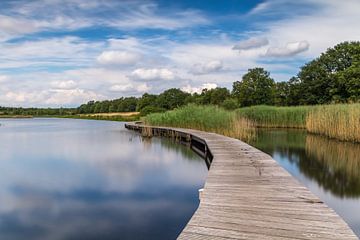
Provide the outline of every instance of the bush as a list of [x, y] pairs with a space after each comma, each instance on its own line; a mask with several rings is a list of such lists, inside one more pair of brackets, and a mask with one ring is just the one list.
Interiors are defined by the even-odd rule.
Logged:
[[154, 106], [147, 106], [142, 109], [141, 108], [140, 114], [141, 116], [145, 116], [152, 113], [159, 113], [164, 112], [167, 110], [165, 109], [160, 107]]

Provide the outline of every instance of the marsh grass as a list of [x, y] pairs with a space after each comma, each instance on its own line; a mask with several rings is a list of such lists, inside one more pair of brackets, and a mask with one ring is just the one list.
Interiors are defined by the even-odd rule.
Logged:
[[146, 116], [145, 123], [149, 125], [178, 127], [181, 128], [188, 128], [211, 132], [213, 132], [227, 136], [238, 138], [244, 140], [249, 140], [255, 136], [255, 129], [251, 121], [247, 119], [239, 117], [235, 112], [225, 110], [216, 106], [200, 106], [191, 104], [184, 107], [163, 113], [155, 113]]
[[339, 104], [335, 105], [322, 105], [312, 107], [307, 116], [306, 121], [306, 127], [307, 131], [312, 133], [319, 134], [345, 141], [360, 142], [360, 104]]
[[241, 117], [249, 119], [258, 127], [277, 128], [305, 128], [306, 124], [306, 117], [308, 113], [312, 106], [281, 107], [267, 106], [254, 106], [252, 107], [241, 108], [236, 110], [237, 114]]
[[228, 136], [238, 138], [247, 141], [254, 138], [256, 131], [255, 127], [278, 128], [296, 128], [305, 129], [309, 132], [327, 136], [333, 138], [344, 141], [360, 142], [360, 104], [344, 104], [340, 105], [329, 105], [307, 106], [285, 107], [261, 106], [256, 106], [238, 109], [234, 111], [228, 111], [215, 106], [204, 106], [190, 105], [177, 109], [163, 113], [159, 113], [147, 115], [145, 119], [146, 124], [196, 129], [204, 131], [214, 132]]

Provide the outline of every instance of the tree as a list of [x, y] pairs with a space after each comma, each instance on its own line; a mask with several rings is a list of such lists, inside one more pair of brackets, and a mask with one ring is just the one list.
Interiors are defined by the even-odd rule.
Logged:
[[125, 97], [127, 98], [123, 98], [118, 104], [118, 111], [121, 112], [132, 112], [136, 111], [137, 106], [138, 102], [138, 99], [135, 97]]
[[359, 102], [360, 100], [360, 61], [356, 60], [351, 66], [343, 71], [339, 72], [336, 77], [339, 84], [339, 87], [343, 93], [342, 98], [346, 99], [349, 102]]
[[156, 95], [145, 93], [144, 93], [140, 99], [138, 101], [136, 109], [137, 111], [141, 112], [141, 110], [147, 106], [156, 106], [156, 103], [158, 96]]
[[158, 107], [170, 110], [184, 105], [185, 103], [185, 99], [191, 94], [183, 92], [179, 89], [175, 88], [172, 88], [165, 91], [158, 96], [157, 101]]
[[287, 106], [289, 102], [290, 88], [290, 86], [288, 82], [277, 82], [276, 84], [275, 82], [274, 100], [274, 104], [278, 106]]
[[255, 68], [253, 69], [249, 69], [247, 73], [243, 76], [242, 81], [238, 81], [233, 83], [233, 88], [232, 95], [237, 98], [241, 106], [246, 106], [266, 104], [269, 105], [273, 104], [274, 89], [275, 81], [270, 77], [270, 73], [266, 71], [262, 68]]
[[239, 107], [238, 101], [236, 99], [232, 98], [229, 98], [225, 99], [221, 105], [224, 108], [228, 110], [233, 110]]
[[[298, 74], [298, 78], [300, 82], [300, 91], [304, 93], [299, 100], [299, 104], [321, 104], [335, 102], [344, 102], [355, 99], [359, 99], [358, 96], [354, 95], [354, 90], [359, 84], [360, 79], [358, 77], [359, 67], [358, 62], [360, 58], [360, 42], [343, 42], [328, 50], [315, 59], [303, 66]], [[352, 79], [350, 86], [346, 86], [346, 82], [345, 77]]]
[[210, 96], [210, 104], [221, 105], [226, 99], [230, 97], [230, 93], [228, 89], [226, 88], [222, 88], [219, 87], [212, 89], [207, 92]]

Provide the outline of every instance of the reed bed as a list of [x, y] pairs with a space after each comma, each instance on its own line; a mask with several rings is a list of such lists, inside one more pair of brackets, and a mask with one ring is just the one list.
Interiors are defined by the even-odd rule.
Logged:
[[239, 116], [250, 120], [255, 123], [256, 127], [281, 128], [305, 128], [306, 124], [306, 118], [311, 106], [282, 107], [266, 106], [254, 106], [252, 107], [241, 108], [236, 111]]
[[177, 109], [163, 113], [158, 113], [147, 115], [144, 121], [148, 124], [196, 129], [200, 130], [214, 132], [246, 141], [253, 139], [256, 133], [255, 127], [280, 128], [295, 128], [306, 129], [308, 132], [322, 135], [344, 141], [360, 142], [360, 104], [336, 104], [332, 105], [305, 106], [287, 107], [257, 106], [241, 108], [231, 112], [215, 106], [206, 106], [190, 105]]
[[306, 128], [308, 132], [327, 136], [331, 138], [335, 138], [343, 141], [360, 142], [360, 104], [338, 104], [336, 105], [321, 105], [312, 107], [307, 116], [306, 121]]
[[241, 139], [245, 141], [249, 140], [255, 136], [255, 129], [251, 121], [245, 118], [237, 116], [236, 112], [225, 110], [216, 106], [201, 106], [190, 104], [190, 105], [170, 111], [163, 113], [156, 113], [147, 115], [144, 122], [149, 125], [178, 127], [181, 128], [188, 128], [211, 132], [213, 132], [227, 136]]

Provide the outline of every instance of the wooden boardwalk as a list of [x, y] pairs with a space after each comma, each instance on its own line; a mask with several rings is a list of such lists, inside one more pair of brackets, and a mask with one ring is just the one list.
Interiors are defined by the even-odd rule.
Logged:
[[[335, 240], [346, 239], [358, 239], [342, 218], [294, 178], [275, 161], [270, 156], [239, 140], [212, 133], [186, 129], [151, 127], [146, 127], [153, 135], [174, 137], [184, 141], [189, 141], [196, 151], [203, 153], [203, 157], [211, 160], [211, 165], [198, 208], [185, 228], [178, 238], [186, 240], [191, 239], [216, 239], [220, 240], [233, 239], [331, 239]], [[126, 128], [138, 131], [144, 131], [144, 126], [127, 123]]]

